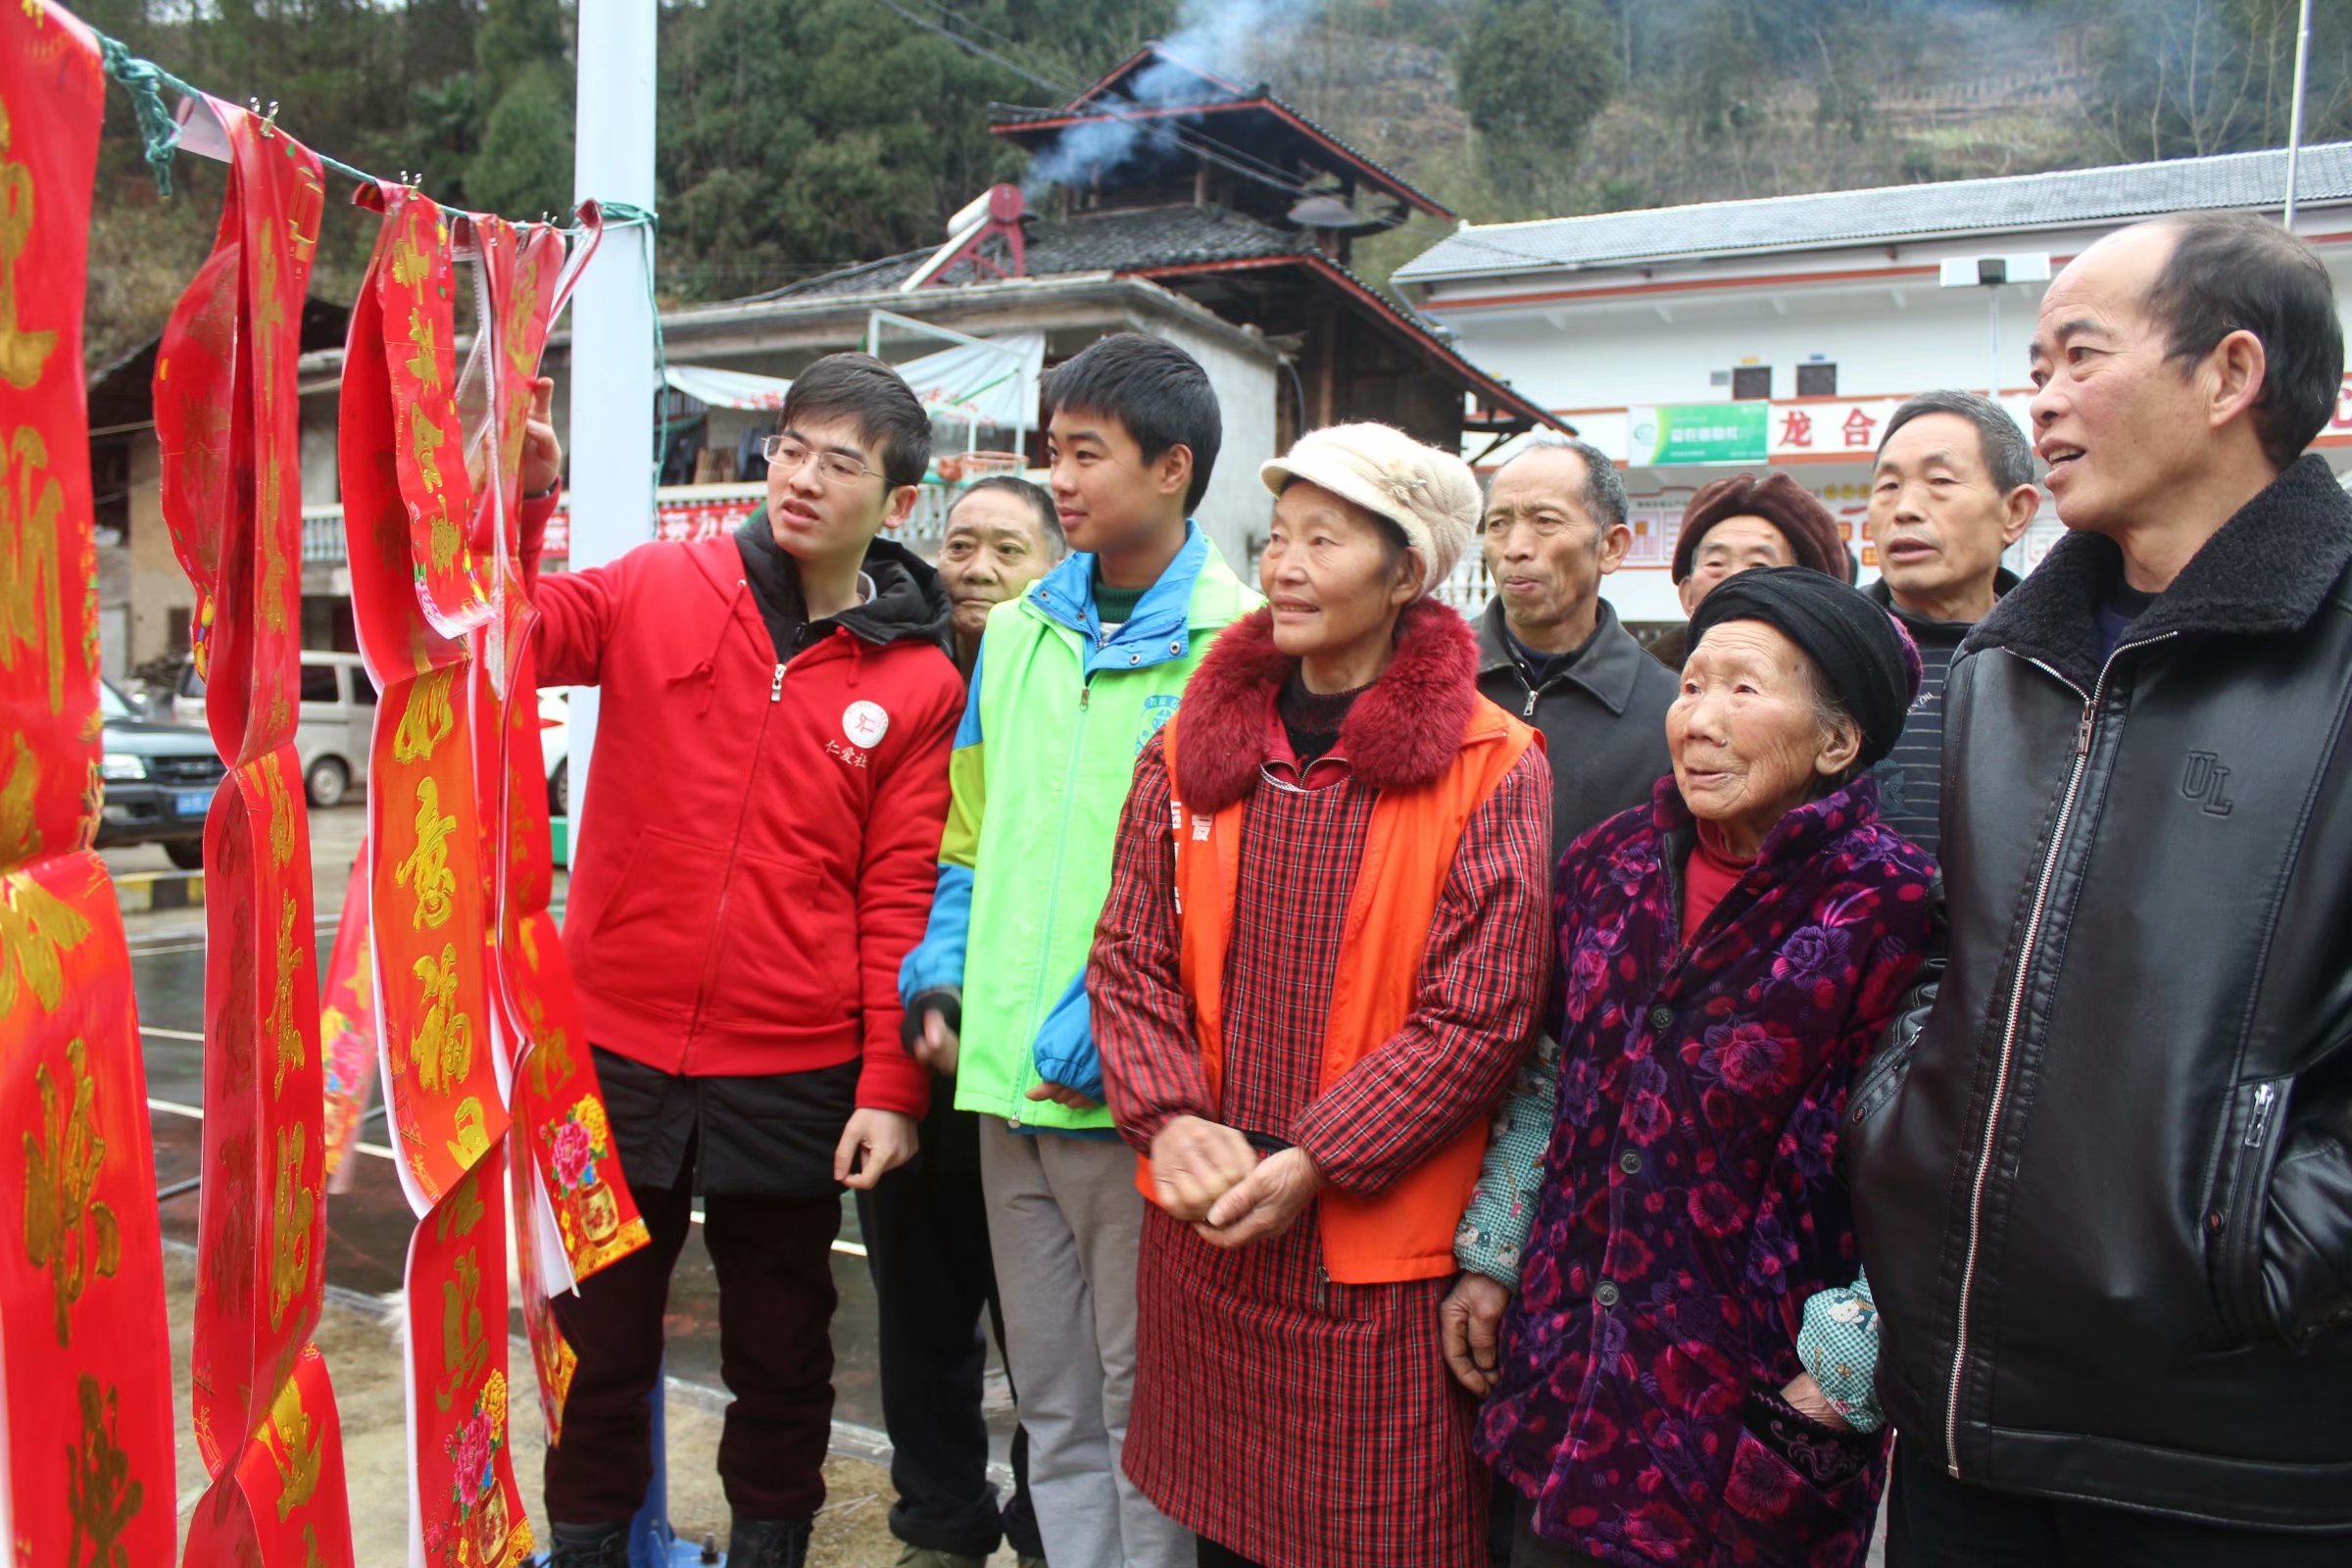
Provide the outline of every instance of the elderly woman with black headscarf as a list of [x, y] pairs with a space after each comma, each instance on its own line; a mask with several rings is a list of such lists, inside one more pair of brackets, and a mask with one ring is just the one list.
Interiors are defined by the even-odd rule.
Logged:
[[[1862, 1562], [1884, 1475], [1883, 1440], [1850, 1432], [1803, 1370], [1796, 1340], [1808, 1297], [1856, 1278], [1855, 1231], [1834, 1161], [1840, 1107], [1923, 956], [1934, 863], [1882, 822], [1869, 766], [1891, 747], [1918, 682], [1918, 655], [1882, 608], [1822, 572], [1790, 567], [1747, 571], [1715, 587], [1693, 617], [1691, 647], [1666, 726], [1674, 769], [1647, 808], [1627, 811], [1583, 836], [1562, 858], [1555, 880], [1557, 1095], [1530, 1234], [1497, 1362], [1451, 1355], [1462, 1381], [1491, 1396], [1480, 1417], [1479, 1450], [1524, 1497], [1513, 1564], [1743, 1565], [1841, 1568]], [[1474, 1210], [1465, 1234], [1506, 1233], [1528, 1222]]]

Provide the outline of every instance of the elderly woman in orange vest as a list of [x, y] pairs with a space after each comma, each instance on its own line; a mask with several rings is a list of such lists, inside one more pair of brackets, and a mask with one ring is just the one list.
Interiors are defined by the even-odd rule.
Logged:
[[1088, 980], [1109, 1102], [1124, 1136], [1147, 1159], [1139, 1180], [1150, 1200], [1138, 1277], [1137, 1374], [1123, 1465], [1153, 1504], [1200, 1535], [1200, 1563], [1277, 1568], [1467, 1568], [1481, 1560], [1488, 1483], [1469, 1446], [1474, 1408], [1446, 1374], [1436, 1308], [1451, 1275], [1450, 1239], [1477, 1178], [1491, 1112], [1526, 1053], [1545, 967], [1550, 772], [1533, 732], [1478, 694], [1476, 638], [1462, 614], [1429, 598], [1465, 549], [1481, 506], [1467, 466], [1386, 426], [1357, 423], [1310, 433], [1261, 474], [1277, 498], [1259, 576], [1269, 604], [1223, 634], [1189, 684], [1179, 715], [1144, 747], [1123, 818]]

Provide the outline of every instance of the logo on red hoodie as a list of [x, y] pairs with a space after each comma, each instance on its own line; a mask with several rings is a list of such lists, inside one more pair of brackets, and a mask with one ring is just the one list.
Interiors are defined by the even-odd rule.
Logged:
[[852, 703], [844, 711], [842, 717], [843, 732], [852, 743], [860, 748], [870, 749], [880, 742], [889, 729], [889, 714], [877, 703], [861, 700]]

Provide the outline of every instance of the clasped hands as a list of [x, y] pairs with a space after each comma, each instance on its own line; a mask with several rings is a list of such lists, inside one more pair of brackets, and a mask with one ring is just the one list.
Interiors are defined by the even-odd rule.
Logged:
[[1156, 1200], [1167, 1213], [1193, 1225], [1198, 1235], [1211, 1245], [1234, 1250], [1284, 1232], [1326, 1184], [1321, 1173], [1305, 1151], [1290, 1147], [1262, 1158], [1239, 1130], [1186, 1114], [1170, 1120], [1153, 1139], [1151, 1154]]

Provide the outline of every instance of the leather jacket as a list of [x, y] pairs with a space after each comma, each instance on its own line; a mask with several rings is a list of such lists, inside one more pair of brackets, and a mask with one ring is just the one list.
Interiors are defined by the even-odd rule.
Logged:
[[1883, 1322], [1877, 1392], [1905, 1443], [1926, 1446], [1963, 1482], [2257, 1529], [2352, 1529], [2352, 504], [2320, 459], [2306, 455], [2232, 517], [2100, 662], [2096, 614], [2122, 569], [2110, 540], [2073, 534], [1969, 636], [1949, 678], [1943, 800], [1944, 946], [1848, 1102], [1845, 1148], [1865, 1263]]

